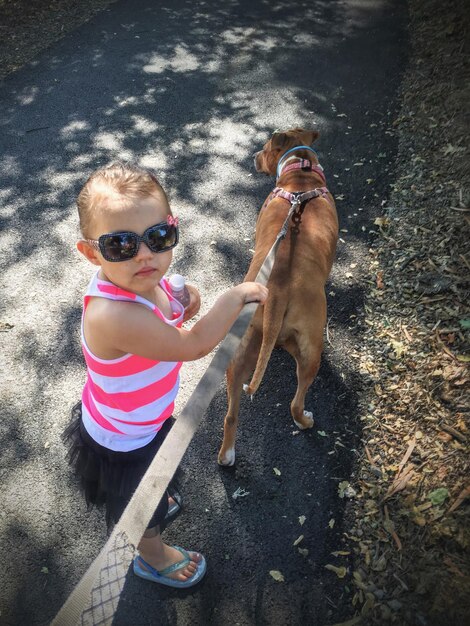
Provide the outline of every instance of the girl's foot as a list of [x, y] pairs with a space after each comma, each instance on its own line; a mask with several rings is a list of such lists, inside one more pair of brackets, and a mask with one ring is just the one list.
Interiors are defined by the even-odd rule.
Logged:
[[[149, 569], [145, 567], [146, 563], [159, 572], [160, 572], [176, 564], [181, 563], [183, 559], [181, 551], [172, 546], [163, 543], [163, 549], [161, 557], [157, 558], [141, 554], [143, 561], [140, 562], [142, 569]], [[184, 567], [175, 571], [165, 574], [165, 577], [178, 581], [185, 582], [196, 574], [199, 565], [203, 559], [202, 555], [197, 552], [187, 552], [190, 560], [188, 564]]]

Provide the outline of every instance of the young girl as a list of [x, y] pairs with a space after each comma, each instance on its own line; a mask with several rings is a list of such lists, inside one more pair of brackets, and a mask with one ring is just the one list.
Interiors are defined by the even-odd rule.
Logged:
[[[178, 243], [178, 219], [172, 215], [165, 193], [155, 176], [142, 168], [117, 163], [97, 170], [88, 180], [78, 196], [79, 221], [83, 238], [76, 244], [80, 253], [98, 269], [88, 287], [84, 300], [81, 338], [88, 374], [81, 401], [73, 410], [73, 420], [63, 435], [69, 446], [68, 458], [78, 474], [88, 505], [105, 504], [108, 525], [116, 523], [171, 426], [171, 418], [179, 384], [179, 370], [183, 361], [195, 360], [209, 353], [226, 335], [245, 303], [254, 301], [265, 303], [267, 288], [248, 281], [227, 291], [218, 299], [212, 309], [189, 330], [182, 329], [182, 322], [198, 313], [200, 296], [194, 287], [190, 287], [191, 302], [185, 311], [181, 304], [171, 296], [165, 276], [172, 260], [172, 250]], [[206, 571], [206, 562], [201, 554], [165, 544], [161, 539], [160, 528], [168, 512], [168, 499], [164, 498], [155, 511], [151, 521], [138, 546], [139, 554], [134, 561], [134, 572], [143, 578], [174, 587], [189, 587], [200, 581]], [[179, 506], [171, 499], [172, 509]]]

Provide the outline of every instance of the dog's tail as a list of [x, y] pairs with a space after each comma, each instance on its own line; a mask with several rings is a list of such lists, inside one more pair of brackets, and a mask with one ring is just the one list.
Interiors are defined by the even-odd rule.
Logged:
[[[288, 298], [282, 298], [278, 297], [271, 298], [269, 296], [264, 306], [263, 317], [263, 338], [255, 369], [249, 385], [244, 385], [244, 391], [251, 396], [256, 392], [263, 378], [270, 357], [281, 329], [284, 317], [286, 311]], [[283, 292], [276, 289], [278, 294]]]

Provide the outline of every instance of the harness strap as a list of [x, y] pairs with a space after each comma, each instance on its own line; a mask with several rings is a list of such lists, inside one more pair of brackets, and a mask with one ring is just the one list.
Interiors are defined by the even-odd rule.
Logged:
[[276, 187], [271, 194], [270, 199], [271, 200], [277, 197], [280, 197], [289, 201], [292, 205], [296, 205], [304, 203], [311, 199], [319, 197], [325, 197], [329, 192], [327, 188], [325, 187], [316, 188], [305, 192], [291, 192], [287, 191], [280, 187]]

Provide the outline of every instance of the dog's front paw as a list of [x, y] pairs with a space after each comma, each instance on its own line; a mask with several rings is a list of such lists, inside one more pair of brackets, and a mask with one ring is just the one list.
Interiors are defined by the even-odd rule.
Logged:
[[294, 419], [294, 421], [296, 425], [299, 429], [305, 429], [312, 428], [314, 424], [313, 413], [308, 411], [303, 410], [303, 418], [301, 422], [298, 422], [298, 421]]
[[224, 466], [233, 466], [235, 462], [235, 448], [233, 447], [224, 452], [220, 451], [218, 457], [218, 461], [219, 465]]

